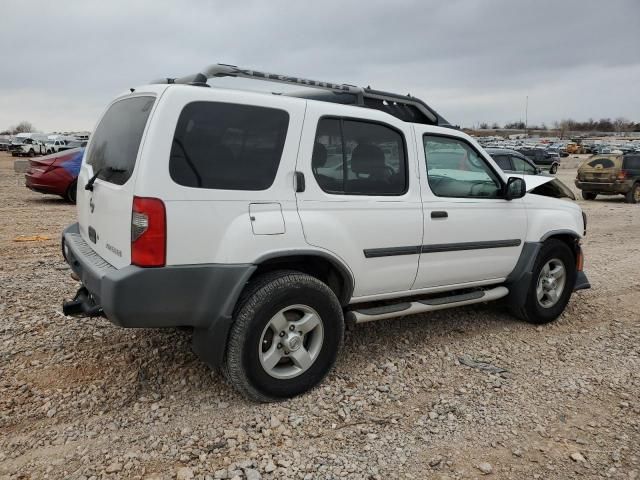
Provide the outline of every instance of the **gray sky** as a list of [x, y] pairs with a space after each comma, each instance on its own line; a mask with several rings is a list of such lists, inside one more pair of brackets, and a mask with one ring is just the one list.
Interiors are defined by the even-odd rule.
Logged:
[[[469, 126], [481, 122], [524, 120], [525, 96], [529, 96], [529, 124], [537, 124], [570, 117], [580, 119], [622, 116], [640, 122], [640, 0], [492, 0], [320, 1], [209, 1], [201, 0], [165, 1], [155, 0], [63, 1], [0, 1], [2, 59], [0, 63], [0, 130], [27, 119], [43, 131], [92, 129], [107, 102], [122, 91], [155, 78], [189, 74], [217, 62], [321, 80], [343, 82], [414, 95], [426, 101], [453, 123]], [[269, 84], [270, 91], [282, 90], [275, 84]]]

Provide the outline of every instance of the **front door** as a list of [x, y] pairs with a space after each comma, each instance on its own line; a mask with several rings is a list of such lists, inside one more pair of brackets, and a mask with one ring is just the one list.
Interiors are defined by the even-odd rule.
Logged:
[[[413, 143], [411, 127], [380, 112], [353, 107], [352, 115], [344, 117], [344, 106], [336, 105], [335, 116], [330, 113], [333, 105], [324, 103], [321, 110], [310, 101], [306, 113], [297, 169], [306, 179], [304, 191], [297, 194], [298, 208], [306, 240], [309, 244], [327, 251], [341, 259], [351, 268], [355, 281], [354, 297], [364, 297], [384, 293], [410, 290], [416, 276], [419, 254], [415, 249], [422, 239], [422, 209], [419, 184], [416, 177], [416, 156], [414, 148], [406, 148]], [[377, 117], [381, 121], [371, 121]]]
[[413, 289], [450, 286], [463, 286], [470, 283], [495, 283], [505, 278], [515, 266], [522, 248], [527, 226], [527, 218], [524, 203], [521, 199], [508, 201], [502, 198], [504, 181], [495, 165], [482, 155], [476, 147], [461, 136], [436, 134], [415, 129], [419, 150], [424, 218], [424, 235], [418, 273]]

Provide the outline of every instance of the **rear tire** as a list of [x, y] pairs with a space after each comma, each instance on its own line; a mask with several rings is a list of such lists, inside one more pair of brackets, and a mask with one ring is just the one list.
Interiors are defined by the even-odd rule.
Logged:
[[577, 275], [574, 255], [570, 248], [565, 242], [555, 239], [549, 239], [542, 245], [534, 266], [530, 283], [523, 306], [512, 307], [512, 313], [517, 317], [532, 324], [544, 324], [555, 320], [564, 310], [572, 294]]
[[342, 308], [334, 292], [325, 284], [312, 276], [295, 271], [276, 271], [257, 278], [248, 285], [240, 299], [234, 315], [234, 323], [230, 332], [223, 367], [223, 374], [234, 387], [249, 399], [262, 402], [277, 401], [305, 393], [320, 383], [333, 367], [343, 341], [344, 323]]
[[30, 150], [28, 153], [28, 156], [31, 157], [35, 157], [35, 152], [34, 150]]
[[66, 200], [71, 203], [74, 204], [76, 203], [77, 189], [77, 181], [74, 181], [68, 188], [65, 195]]
[[583, 190], [581, 193], [584, 200], [595, 200], [596, 196], [597, 198], [597, 193], [595, 192], [588, 192]]
[[636, 182], [632, 187], [629, 192], [628, 191], [625, 195], [625, 199], [626, 203], [628, 203], [635, 204], [640, 202], [640, 182]]

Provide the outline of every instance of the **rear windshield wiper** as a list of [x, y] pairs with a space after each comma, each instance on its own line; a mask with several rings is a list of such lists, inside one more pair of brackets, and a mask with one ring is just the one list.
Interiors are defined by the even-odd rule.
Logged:
[[93, 191], [94, 187], [94, 184], [99, 175], [104, 171], [119, 173], [126, 172], [126, 170], [112, 167], [105, 167], [98, 169], [95, 174], [91, 177], [87, 183], [84, 188], [89, 191]]

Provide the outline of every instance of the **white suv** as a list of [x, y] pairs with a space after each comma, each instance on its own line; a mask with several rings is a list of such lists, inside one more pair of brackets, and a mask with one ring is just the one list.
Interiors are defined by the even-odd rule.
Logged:
[[[119, 97], [107, 107], [89, 143], [78, 179], [77, 206], [78, 221], [63, 233], [63, 254], [82, 284], [74, 300], [64, 304], [64, 313], [76, 316], [103, 316], [123, 327], [193, 327], [193, 349], [211, 366], [222, 367], [227, 379], [244, 394], [261, 402], [299, 395], [318, 384], [334, 365], [346, 325], [504, 298], [515, 315], [534, 323], [550, 322], [561, 314], [574, 290], [590, 287], [582, 269], [581, 239], [587, 222], [579, 207], [545, 184], [553, 178], [506, 176], [477, 143], [416, 98], [355, 87], [264, 73], [216, 64], [203, 73], [142, 86]], [[289, 83], [308, 87], [300, 94], [272, 94], [208, 87], [206, 78], [230, 76]], [[525, 181], [539, 188], [527, 192]]]

